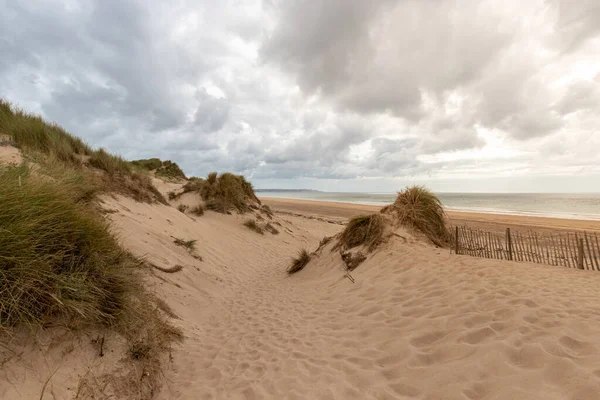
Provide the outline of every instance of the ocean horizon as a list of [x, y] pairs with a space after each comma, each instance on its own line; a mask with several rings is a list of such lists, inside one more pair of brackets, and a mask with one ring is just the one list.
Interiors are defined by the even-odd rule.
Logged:
[[[436, 193], [448, 211], [452, 211], [510, 215], [533, 216], [600, 221], [600, 193], [453, 193]], [[392, 203], [396, 197], [396, 192], [385, 193], [367, 192], [328, 192], [309, 190], [284, 190], [264, 189], [256, 191], [259, 197], [281, 198], [372, 205], [386, 205]]]

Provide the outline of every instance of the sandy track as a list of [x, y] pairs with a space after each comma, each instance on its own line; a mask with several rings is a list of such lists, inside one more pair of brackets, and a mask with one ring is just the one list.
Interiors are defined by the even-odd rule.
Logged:
[[[299, 274], [288, 278], [283, 271], [293, 253], [303, 246], [315, 249], [320, 238], [339, 230], [341, 226], [290, 216], [281, 217], [282, 234], [260, 236], [241, 226], [242, 218], [209, 213], [195, 221], [169, 208], [153, 206], [152, 222], [140, 210], [139, 215], [113, 214], [131, 220], [122, 226], [148, 230], [146, 253], [162, 254], [165, 259], [183, 256], [162, 238], [167, 234], [197, 238], [203, 262], [176, 274], [170, 274], [157, 290], [183, 319], [178, 322], [188, 336], [184, 344], [173, 352], [173, 362], [165, 371], [166, 383], [160, 399], [484, 399], [597, 399], [600, 391], [600, 273], [524, 263], [514, 263], [458, 256], [415, 240], [408, 234], [393, 239], [353, 272], [355, 284], [342, 276], [340, 255], [326, 248]], [[164, 218], [173, 223], [165, 230]], [[162, 250], [153, 240], [165, 242]]]

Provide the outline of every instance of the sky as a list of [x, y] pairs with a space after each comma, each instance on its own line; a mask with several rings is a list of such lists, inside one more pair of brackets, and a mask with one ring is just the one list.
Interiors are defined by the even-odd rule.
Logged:
[[248, 176], [257, 188], [303, 188], [333, 191], [393, 192], [409, 184], [423, 184], [440, 192], [600, 192], [600, 23], [600, 3], [596, 0], [187, 0], [0, 0], [0, 96], [20, 107], [59, 124], [91, 144], [132, 159], [155, 157], [176, 161], [188, 175], [204, 176], [211, 171], [230, 171]]

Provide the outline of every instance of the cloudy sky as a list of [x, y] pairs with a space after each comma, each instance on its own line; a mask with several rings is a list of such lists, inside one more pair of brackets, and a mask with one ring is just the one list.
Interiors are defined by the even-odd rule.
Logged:
[[0, 95], [27, 110], [39, 113], [89, 142], [130, 159], [156, 157], [177, 161], [188, 175], [205, 175], [212, 170], [237, 172], [249, 176], [258, 188], [308, 188], [336, 191], [395, 191], [406, 184], [423, 183], [438, 191], [600, 191], [600, 2], [596, 0], [179, 0], [0, 0]]

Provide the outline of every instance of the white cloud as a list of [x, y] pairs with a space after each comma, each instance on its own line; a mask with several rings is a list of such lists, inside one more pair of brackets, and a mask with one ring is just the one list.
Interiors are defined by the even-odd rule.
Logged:
[[600, 8], [594, 0], [571, 2], [564, 0], [493, 0], [458, 2], [447, 0], [272, 0], [176, 1], [102, 0], [70, 1], [36, 0], [25, 3], [0, 0], [0, 93], [15, 103], [57, 122], [94, 145], [105, 146], [130, 158], [157, 156], [178, 161], [189, 174], [204, 174], [213, 170], [232, 170], [252, 176], [258, 186], [312, 186], [316, 188], [393, 191], [399, 183], [420, 180], [439, 188], [470, 189], [467, 178], [485, 179], [484, 184], [513, 177], [515, 190], [537, 178], [544, 190], [560, 189], [563, 175], [578, 176], [573, 181], [599, 191], [600, 136]]

